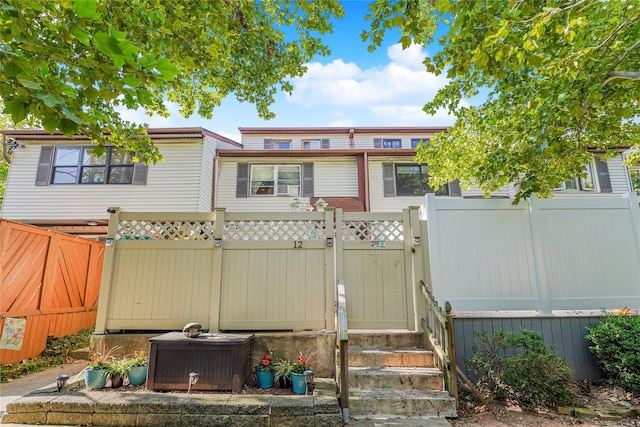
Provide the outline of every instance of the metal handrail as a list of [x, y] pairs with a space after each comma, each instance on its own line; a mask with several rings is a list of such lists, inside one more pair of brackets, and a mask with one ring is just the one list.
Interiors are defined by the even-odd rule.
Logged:
[[454, 336], [454, 329], [451, 305], [447, 300], [444, 311], [439, 307], [431, 291], [426, 285], [424, 281], [420, 280], [420, 288], [426, 300], [426, 318], [421, 318], [421, 325], [427, 337], [436, 357], [436, 366], [443, 371], [445, 388], [456, 400], [456, 404], [458, 404], [458, 396], [457, 373]]
[[338, 340], [340, 364], [340, 376], [339, 380], [340, 400], [342, 409], [343, 419], [345, 423], [349, 423], [349, 406], [348, 373], [348, 329], [347, 322], [346, 299], [345, 288], [343, 279], [339, 279], [337, 285], [337, 306]]

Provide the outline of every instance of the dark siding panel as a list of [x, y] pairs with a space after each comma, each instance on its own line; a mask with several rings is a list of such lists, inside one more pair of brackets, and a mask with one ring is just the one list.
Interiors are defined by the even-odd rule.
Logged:
[[595, 158], [596, 168], [597, 172], [600, 191], [604, 193], [612, 193], [612, 187], [609, 173], [608, 164], [602, 160], [598, 157]]
[[148, 166], [140, 162], [134, 164], [132, 184], [141, 185], [146, 184], [148, 171]]
[[384, 197], [395, 197], [395, 186], [394, 171], [394, 167], [393, 163], [382, 163], [383, 173], [383, 187]]
[[484, 330], [491, 334], [501, 330], [508, 332], [520, 333], [521, 329], [529, 329], [541, 335], [545, 343], [553, 346], [557, 354], [567, 361], [572, 370], [573, 380], [595, 380], [603, 378], [603, 374], [597, 367], [595, 359], [589, 349], [589, 342], [584, 338], [587, 333], [586, 326], [600, 322], [600, 317], [559, 317], [507, 318], [454, 318], [454, 325], [456, 348], [456, 361], [461, 370], [470, 378], [475, 380], [476, 376], [472, 369], [466, 367], [464, 360], [473, 358], [473, 347], [476, 333]]
[[51, 167], [53, 155], [53, 146], [42, 146], [36, 174], [36, 180], [35, 185], [40, 186], [45, 186], [49, 185], [49, 181], [51, 172]]
[[313, 197], [314, 193], [314, 163], [303, 163], [302, 166], [303, 181], [302, 184], [302, 197]]
[[448, 185], [449, 189], [449, 196], [461, 197], [462, 195], [462, 191], [461, 189], [459, 180], [453, 180], [455, 181], [451, 181]]
[[374, 148], [382, 148], [382, 139], [380, 138], [374, 138]]
[[237, 182], [236, 197], [243, 198], [248, 197], [248, 190], [249, 168], [249, 163], [238, 163], [237, 168]]
[[329, 149], [330, 147], [330, 139], [326, 138], [322, 138], [324, 139], [321, 139], [321, 148], [324, 149]]
[[264, 139], [263, 146], [264, 149], [273, 149], [273, 140], [271, 139]]

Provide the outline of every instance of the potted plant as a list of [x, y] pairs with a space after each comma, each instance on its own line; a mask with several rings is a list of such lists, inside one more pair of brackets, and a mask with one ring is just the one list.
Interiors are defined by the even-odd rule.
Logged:
[[291, 385], [291, 379], [290, 375], [292, 367], [290, 360], [284, 359], [279, 359], [273, 363], [274, 375], [274, 381], [278, 381], [281, 388], [289, 388]]
[[115, 358], [108, 360], [105, 364], [108, 372], [111, 378], [111, 388], [118, 388], [122, 387], [124, 378], [127, 374], [130, 362], [125, 356], [121, 358]]
[[135, 386], [141, 385], [145, 383], [147, 375], [148, 369], [148, 359], [143, 351], [135, 351], [133, 358], [129, 360], [129, 364], [127, 373], [130, 385]]
[[105, 386], [108, 373], [107, 366], [107, 362], [114, 358], [113, 353], [121, 347], [115, 346], [107, 351], [103, 341], [103, 348], [102, 352], [93, 352], [87, 367], [84, 372], [85, 387], [90, 390], [100, 389]]
[[307, 390], [307, 385], [305, 375], [305, 371], [313, 372], [310, 363], [311, 355], [310, 353], [305, 357], [299, 350], [296, 362], [291, 364], [291, 370], [290, 374], [293, 392], [296, 394], [306, 394]]
[[255, 368], [259, 388], [269, 388], [273, 387], [274, 379], [274, 369], [272, 363], [273, 357], [270, 351], [268, 354], [260, 355], [257, 359], [259, 363]]

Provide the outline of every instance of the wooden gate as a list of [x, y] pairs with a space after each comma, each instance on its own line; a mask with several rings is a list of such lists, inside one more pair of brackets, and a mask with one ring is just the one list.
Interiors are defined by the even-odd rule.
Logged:
[[347, 305], [347, 316], [350, 329], [415, 329], [413, 257], [412, 245], [414, 241], [412, 237], [409, 216], [409, 210], [405, 209], [402, 213], [343, 213], [339, 208], [336, 213], [337, 269], [337, 276], [344, 279]]

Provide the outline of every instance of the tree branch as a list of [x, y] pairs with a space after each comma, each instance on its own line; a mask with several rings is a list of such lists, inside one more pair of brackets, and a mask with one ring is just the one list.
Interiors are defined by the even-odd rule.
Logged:
[[638, 40], [630, 47], [626, 50], [611, 68], [611, 72], [615, 71], [615, 69], [625, 58], [629, 53], [637, 47], [640, 46], [640, 40]]
[[604, 81], [603, 86], [609, 82], [616, 79], [633, 80], [640, 80], [640, 71], [612, 71], [608, 74], [608, 78]]

